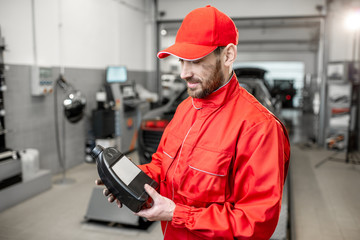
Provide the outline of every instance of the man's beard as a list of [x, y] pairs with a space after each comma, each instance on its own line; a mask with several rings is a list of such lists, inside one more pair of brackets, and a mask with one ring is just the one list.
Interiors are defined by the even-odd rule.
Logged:
[[[199, 99], [205, 98], [211, 94], [213, 92], [222, 86], [224, 81], [224, 75], [222, 71], [221, 70], [221, 64], [220, 59], [217, 59], [215, 68], [213, 70], [212, 74], [210, 74], [210, 78], [202, 81], [193, 81], [193, 82], [198, 82], [201, 86], [202, 87], [200, 91], [194, 90], [190, 88], [187, 89], [188, 95], [194, 98], [201, 98]], [[191, 79], [186, 79], [186, 81], [188, 81], [192, 82], [192, 81]]]

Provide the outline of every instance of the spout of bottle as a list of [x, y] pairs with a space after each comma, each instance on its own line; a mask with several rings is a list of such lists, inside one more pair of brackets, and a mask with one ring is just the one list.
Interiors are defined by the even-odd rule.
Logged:
[[93, 159], [96, 160], [100, 153], [103, 152], [104, 148], [100, 145], [96, 145], [93, 150], [92, 150], [90, 154]]

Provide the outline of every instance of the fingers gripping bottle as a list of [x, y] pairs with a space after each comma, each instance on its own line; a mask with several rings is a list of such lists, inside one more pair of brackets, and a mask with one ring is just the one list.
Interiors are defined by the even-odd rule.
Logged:
[[154, 188], [158, 188], [158, 183], [145, 174], [140, 168], [122, 153], [113, 147], [104, 148], [98, 144], [91, 152], [91, 156], [96, 162], [98, 173], [103, 183], [118, 200], [134, 212], [138, 212], [145, 207], [149, 197], [144, 189], [144, 185], [147, 183]]

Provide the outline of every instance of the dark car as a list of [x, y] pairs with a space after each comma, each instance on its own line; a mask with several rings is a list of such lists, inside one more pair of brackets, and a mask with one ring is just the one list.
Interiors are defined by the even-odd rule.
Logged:
[[294, 80], [275, 79], [274, 81], [274, 85], [270, 92], [273, 97], [278, 97], [282, 103], [282, 107], [285, 108], [293, 108], [293, 99], [296, 94], [296, 90], [294, 87]]
[[174, 97], [168, 101], [165, 105], [154, 109], [148, 112], [143, 116], [139, 131], [138, 132], [138, 151], [141, 165], [150, 162], [152, 154], [156, 151], [164, 130], [173, 117], [175, 113], [177, 106], [184, 100], [188, 97], [186, 88], [179, 93]]
[[[156, 152], [159, 143], [165, 128], [172, 119], [177, 107], [182, 101], [188, 97], [186, 89], [185, 89], [177, 95], [172, 99], [165, 105], [161, 107], [152, 110], [145, 114], [142, 120], [140, 128], [138, 132], [138, 144], [137, 144], [140, 162], [141, 164], [150, 163], [152, 154]], [[240, 86], [244, 87], [247, 91], [256, 97], [260, 103], [264, 105], [267, 109], [275, 114], [277, 113], [277, 110], [274, 106], [269, 92], [265, 86], [262, 80], [258, 79], [247, 79], [238, 79]]]
[[258, 79], [239, 79], [239, 84], [255, 97], [258, 101], [270, 111], [276, 115], [278, 114], [280, 110], [279, 108], [280, 106], [276, 104], [276, 99], [273, 99], [267, 88], [262, 80]]
[[270, 93], [271, 89], [271, 88], [267, 81], [266, 82], [265, 76], [267, 72], [267, 70], [261, 68], [253, 67], [238, 67], [234, 69], [234, 71], [238, 79], [258, 79], [262, 81], [263, 81], [264, 85], [268, 90]]

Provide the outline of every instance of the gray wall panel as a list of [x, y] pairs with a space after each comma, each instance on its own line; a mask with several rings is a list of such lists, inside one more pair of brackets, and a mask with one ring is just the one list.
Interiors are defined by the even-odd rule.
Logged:
[[[47, 96], [37, 97], [31, 96], [30, 66], [26, 65], [9, 65], [9, 70], [5, 73], [7, 89], [5, 93], [5, 106], [6, 112], [5, 125], [9, 132], [6, 135], [6, 143], [7, 147], [15, 150], [20, 150], [28, 148], [34, 148], [39, 150], [40, 154], [40, 167], [44, 169], [50, 169], [52, 173], [57, 173], [61, 171], [56, 150], [54, 111], [54, 93]], [[76, 124], [65, 122], [65, 137], [66, 167], [69, 168], [83, 162], [85, 157], [85, 141], [91, 125], [91, 111], [97, 106], [95, 96], [96, 92], [100, 89], [105, 78], [105, 69], [83, 69], [67, 68], [65, 71], [65, 79], [84, 94], [87, 100], [86, 113], [86, 117]], [[135, 72], [129, 71], [129, 79], [146, 86], [149, 77], [154, 75], [144, 72]], [[60, 88], [58, 91], [58, 101], [60, 133], [62, 133], [62, 109], [61, 102], [65, 95]], [[59, 68], [53, 68], [53, 78], [56, 79], [59, 73]], [[63, 142], [62, 135], [61, 136], [61, 142]]]

